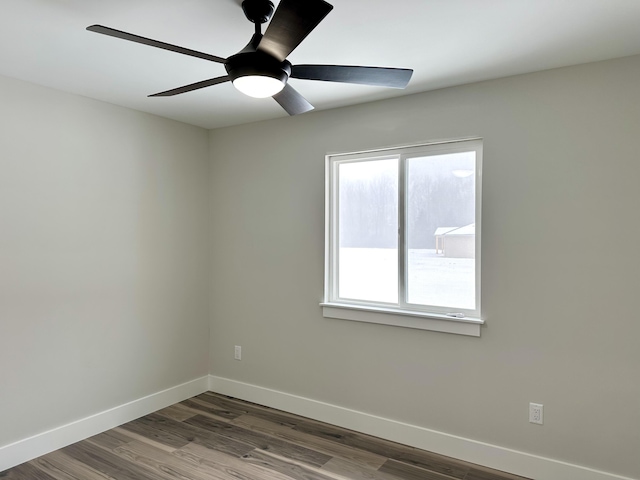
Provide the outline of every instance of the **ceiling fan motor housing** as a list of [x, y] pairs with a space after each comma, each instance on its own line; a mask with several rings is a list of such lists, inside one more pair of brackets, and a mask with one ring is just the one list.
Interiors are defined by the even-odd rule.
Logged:
[[248, 20], [257, 24], [264, 24], [270, 19], [274, 12], [274, 4], [268, 0], [244, 0], [242, 3], [242, 8]]
[[240, 77], [247, 76], [267, 76], [275, 78], [285, 84], [291, 74], [291, 63], [286, 60], [282, 62], [272, 56], [260, 51], [252, 52], [241, 52], [228, 58], [224, 65], [230, 78], [232, 81]]

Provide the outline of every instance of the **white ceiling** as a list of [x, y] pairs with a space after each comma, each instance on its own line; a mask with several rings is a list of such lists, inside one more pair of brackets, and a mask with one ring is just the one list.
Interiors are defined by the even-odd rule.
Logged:
[[[365, 65], [412, 68], [415, 72], [407, 90], [400, 90], [291, 79], [290, 83], [319, 110], [359, 103], [499, 77], [612, 58], [640, 54], [640, 0], [329, 0], [335, 7], [326, 18], [288, 58], [293, 63]], [[148, 98], [146, 95], [226, 74], [222, 65], [85, 31], [88, 25], [99, 24], [223, 57], [231, 56], [247, 44], [253, 32], [253, 25], [245, 19], [238, 0], [0, 0], [0, 74], [209, 128], [240, 124], [287, 115], [274, 100], [247, 98], [228, 83], [168, 98]]]

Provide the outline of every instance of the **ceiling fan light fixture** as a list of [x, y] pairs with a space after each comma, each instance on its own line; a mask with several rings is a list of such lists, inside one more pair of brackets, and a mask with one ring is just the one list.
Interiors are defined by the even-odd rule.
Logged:
[[227, 59], [225, 67], [235, 88], [246, 95], [255, 98], [262, 98], [271, 97], [283, 90], [291, 73], [291, 64], [286, 60], [282, 62], [262, 52], [252, 51], [252, 41], [245, 50]]
[[281, 91], [285, 86], [286, 80], [284, 81], [278, 78], [267, 75], [262, 75], [257, 74], [253, 75], [249, 75], [241, 76], [233, 80], [234, 87], [245, 95], [256, 98], [264, 98], [271, 97]]

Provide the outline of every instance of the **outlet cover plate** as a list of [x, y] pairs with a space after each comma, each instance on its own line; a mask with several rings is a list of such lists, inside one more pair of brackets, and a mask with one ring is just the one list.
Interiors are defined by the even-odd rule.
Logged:
[[529, 421], [530, 423], [542, 425], [543, 423], [543, 404], [531, 403], [529, 405]]

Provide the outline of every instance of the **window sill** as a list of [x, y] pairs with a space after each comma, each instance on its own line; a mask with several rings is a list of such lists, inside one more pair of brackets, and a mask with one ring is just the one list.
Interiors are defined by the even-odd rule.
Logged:
[[324, 317], [363, 322], [448, 333], [479, 337], [483, 320], [475, 318], [454, 318], [443, 315], [411, 311], [402, 311], [383, 308], [335, 303], [321, 303]]

